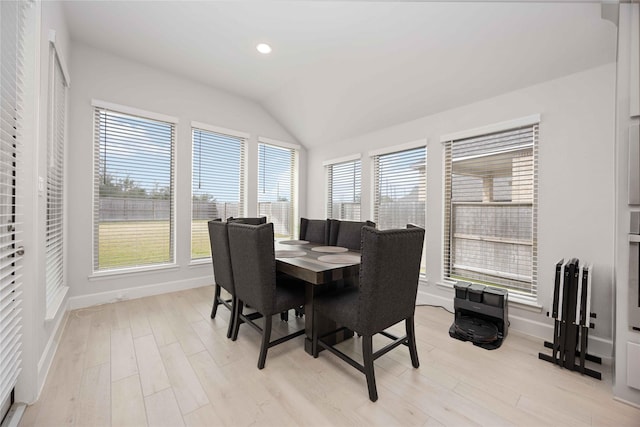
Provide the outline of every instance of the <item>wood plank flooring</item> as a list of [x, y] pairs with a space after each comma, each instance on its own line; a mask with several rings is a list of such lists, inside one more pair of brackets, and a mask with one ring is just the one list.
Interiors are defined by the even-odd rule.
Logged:
[[[286, 426], [393, 426], [640, 426], [640, 410], [612, 400], [610, 367], [603, 366], [604, 380], [599, 381], [564, 370], [537, 358], [538, 351], [544, 351], [542, 341], [511, 331], [500, 350], [487, 351], [449, 337], [448, 332], [453, 316], [440, 308], [416, 307], [416, 330], [421, 368], [413, 370], [406, 347], [400, 346], [375, 362], [379, 401], [369, 402], [364, 375], [325, 351], [316, 360], [303, 351], [303, 336], [270, 349], [264, 371], [256, 368], [261, 337], [251, 328], [242, 325], [237, 342], [226, 339], [229, 311], [220, 306], [216, 319], [209, 319], [213, 287], [196, 289], [71, 311], [51, 370], [40, 399], [28, 408], [20, 425], [24, 427], [39, 426]], [[304, 322], [291, 314], [289, 323], [274, 319], [275, 336], [303, 327]], [[342, 344], [344, 351], [359, 356], [361, 341], [355, 338]], [[381, 337], [373, 343], [379, 347], [387, 341]], [[403, 333], [403, 327], [394, 327], [396, 334]]]

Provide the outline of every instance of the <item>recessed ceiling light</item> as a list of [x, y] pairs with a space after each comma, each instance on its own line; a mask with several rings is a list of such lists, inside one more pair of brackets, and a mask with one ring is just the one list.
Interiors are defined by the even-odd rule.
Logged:
[[265, 43], [261, 43], [257, 45], [256, 48], [258, 51], [259, 52], [263, 54], [269, 54], [272, 50], [271, 46]]

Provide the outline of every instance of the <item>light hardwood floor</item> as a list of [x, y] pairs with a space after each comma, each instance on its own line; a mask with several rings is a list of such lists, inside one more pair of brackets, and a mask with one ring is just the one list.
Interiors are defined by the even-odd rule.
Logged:
[[[407, 347], [397, 348], [375, 362], [379, 401], [369, 402], [364, 375], [325, 351], [316, 360], [304, 352], [302, 337], [270, 349], [264, 370], [257, 370], [260, 335], [246, 326], [241, 327], [238, 340], [234, 343], [225, 337], [229, 311], [220, 306], [216, 320], [209, 319], [213, 287], [191, 290], [104, 305], [70, 312], [64, 333], [40, 399], [26, 411], [20, 426], [210, 426], [221, 425], [310, 426], [375, 425], [429, 426], [504, 425], [543, 426], [640, 426], [640, 410], [612, 400], [610, 367], [602, 367], [605, 379], [598, 381], [538, 360], [537, 353], [544, 350], [542, 341], [511, 331], [501, 349], [487, 351], [449, 337], [447, 332], [454, 316], [438, 308], [416, 307], [416, 323], [420, 368], [412, 369]], [[274, 320], [280, 331], [302, 327], [303, 322], [291, 315], [288, 323]], [[342, 344], [344, 350], [359, 354], [360, 340], [355, 338]], [[387, 340], [381, 337], [376, 344], [381, 345]], [[404, 330], [396, 327], [398, 335]]]

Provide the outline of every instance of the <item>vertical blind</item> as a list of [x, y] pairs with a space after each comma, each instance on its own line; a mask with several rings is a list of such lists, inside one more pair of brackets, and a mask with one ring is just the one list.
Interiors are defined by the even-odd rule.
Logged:
[[273, 223], [275, 236], [292, 238], [294, 234], [295, 197], [296, 189], [295, 175], [297, 170], [297, 150], [264, 143], [259, 143], [258, 162], [258, 213], [262, 216], [266, 216], [268, 221]]
[[373, 156], [374, 170], [374, 219], [379, 229], [404, 228], [409, 223], [424, 227], [426, 214], [426, 146], [385, 154]]
[[445, 235], [443, 260], [445, 277], [454, 280], [465, 280], [498, 285], [522, 294], [534, 296], [537, 292], [537, 161], [538, 124], [488, 134], [445, 142]]
[[216, 218], [240, 217], [244, 215], [245, 185], [245, 154], [246, 138], [194, 128], [192, 128], [192, 139], [193, 158], [192, 167], [192, 224], [191, 255], [192, 259], [211, 257], [208, 235], [207, 221]]
[[344, 220], [360, 221], [361, 191], [361, 160], [350, 161], [327, 165], [328, 187], [327, 214], [328, 218]]
[[[0, 50], [1, 54], [0, 81], [1, 100], [0, 105], [0, 407], [4, 407], [5, 402], [9, 402], [21, 370], [22, 338], [22, 292], [21, 265], [18, 252], [21, 242], [15, 228], [21, 225], [17, 217], [21, 205], [16, 183], [16, 178], [21, 152], [23, 133], [23, 92], [25, 16], [27, 9], [31, 6], [30, 2], [12, 2], [1, 1], [0, 6]], [[0, 419], [5, 415], [0, 413]]]
[[50, 46], [51, 73], [49, 101], [49, 122], [47, 152], [48, 159], [47, 178], [46, 244], [46, 302], [48, 308], [64, 285], [64, 241], [63, 237], [64, 221], [64, 157], [66, 92], [67, 84], [55, 48]]
[[94, 199], [94, 271], [122, 268], [138, 267], [170, 263], [174, 261], [174, 176], [175, 124], [123, 113], [95, 106], [94, 125], [95, 154]]

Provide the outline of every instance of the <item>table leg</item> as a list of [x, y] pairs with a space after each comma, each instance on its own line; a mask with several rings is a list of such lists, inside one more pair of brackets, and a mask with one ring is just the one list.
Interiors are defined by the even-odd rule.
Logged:
[[[305, 351], [309, 354], [313, 354], [312, 346], [313, 330], [314, 325], [313, 318], [314, 314], [313, 307], [313, 302], [315, 296], [328, 291], [332, 289], [332, 284], [320, 285], [314, 285], [310, 283], [305, 283]], [[315, 325], [318, 329], [319, 336], [339, 328], [335, 322], [321, 315]], [[354, 336], [353, 331], [343, 331], [336, 334], [332, 337], [328, 337], [325, 341], [332, 345]], [[319, 350], [322, 351], [321, 347]]]

